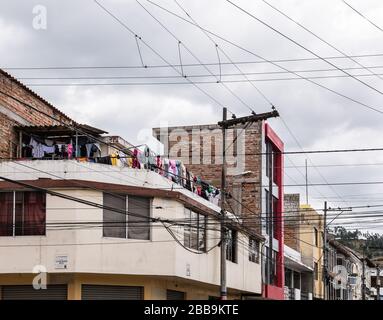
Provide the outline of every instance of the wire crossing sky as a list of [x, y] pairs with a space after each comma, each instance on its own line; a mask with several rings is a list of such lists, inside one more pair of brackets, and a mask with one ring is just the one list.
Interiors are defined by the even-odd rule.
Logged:
[[[381, 114], [375, 111], [383, 111], [383, 38], [383, 4], [380, 0], [362, 1], [315, 0], [311, 1], [241, 0], [232, 2], [283, 33], [284, 37], [240, 11], [227, 1], [139, 0], [153, 15], [175, 34], [170, 34], [135, 1], [98, 1], [127, 25], [160, 55], [157, 55], [109, 16], [92, 1], [76, 1], [54, 2], [42, 0], [38, 3], [47, 8], [47, 29], [36, 29], [33, 24], [32, 8], [37, 4], [31, 0], [20, 2], [3, 0], [0, 15], [0, 65], [64, 112], [78, 121], [101, 128], [114, 135], [120, 135], [133, 144], [148, 143], [155, 149], [159, 147], [151, 136], [151, 127], [215, 123], [221, 118], [220, 104], [226, 106], [238, 116], [248, 115], [251, 109], [260, 112], [269, 111], [269, 106], [255, 87], [280, 111], [287, 126], [278, 118], [268, 121], [285, 143], [285, 150], [300, 152], [295, 154], [286, 154], [285, 175], [286, 192], [303, 192], [305, 158], [310, 157], [308, 172], [310, 201], [315, 208], [322, 208], [324, 198], [331, 200], [333, 206], [344, 205], [340, 198], [345, 198], [350, 205], [360, 204], [358, 195], [375, 194], [370, 201], [378, 200], [383, 191], [382, 183], [362, 184], [358, 183], [383, 181], [382, 167]], [[223, 38], [216, 37], [209, 33], [213, 41], [197, 27], [163, 10], [158, 5], [187, 20], [195, 19], [199, 26]], [[340, 150], [346, 149], [377, 149], [370, 152], [333, 152], [305, 154], [301, 151]], [[324, 178], [334, 187], [325, 186]]]

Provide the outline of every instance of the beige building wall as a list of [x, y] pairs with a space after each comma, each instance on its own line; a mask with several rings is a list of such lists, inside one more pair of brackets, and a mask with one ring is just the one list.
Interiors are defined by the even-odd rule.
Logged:
[[[58, 274], [50, 275], [48, 279], [50, 284], [67, 284], [67, 294], [68, 300], [82, 300], [82, 285], [129, 286], [139, 286], [144, 288], [144, 300], [166, 300], [167, 290], [172, 290], [184, 292], [186, 300], [208, 300], [210, 297], [219, 298], [219, 286], [214, 286], [202, 283], [186, 281], [178, 278], [145, 276], [123, 275], [89, 274], [75, 274], [68, 273], [64, 274]], [[35, 274], [0, 274], [0, 296], [1, 294], [1, 285], [5, 286], [10, 285], [31, 285]], [[241, 299], [241, 292], [236, 290], [229, 290], [228, 295], [228, 300]]]
[[[88, 206], [84, 204], [53, 196], [48, 194], [46, 204], [47, 210], [46, 216], [48, 227], [51, 222], [100, 222], [99, 227], [91, 228], [56, 230], [48, 228], [45, 236], [0, 237], [0, 285], [14, 280], [32, 273], [35, 266], [43, 265], [51, 276], [63, 275], [74, 276], [77, 280], [79, 275], [86, 274], [88, 278], [94, 276], [94, 281], [109, 279], [127, 279], [124, 284], [137, 277], [143, 277], [157, 280], [162, 279], [175, 279], [186, 288], [191, 287], [189, 295], [203, 296], [202, 292], [219, 292], [218, 287], [220, 282], [219, 267], [220, 249], [217, 245], [219, 241], [219, 228], [207, 232], [207, 248], [214, 248], [207, 253], [199, 254], [191, 253], [178, 244], [162, 225], [151, 225], [151, 240], [140, 240], [103, 237], [102, 227], [103, 213], [102, 209]], [[227, 262], [228, 285], [229, 293], [238, 292], [249, 294], [261, 294], [261, 263], [250, 262], [248, 256], [248, 236], [238, 233], [237, 263]], [[173, 198], [156, 198], [152, 199], [151, 216], [166, 219], [184, 219], [184, 205]], [[81, 168], [77, 174], [71, 162], [44, 161], [39, 163], [46, 165], [40, 170], [64, 172], [67, 168], [67, 178], [89, 178]], [[85, 189], [56, 189], [57, 192], [101, 204], [103, 197], [101, 191]], [[109, 174], [104, 175], [104, 181], [109, 178], [111, 183], [118, 179], [122, 183], [131, 180], [137, 183], [140, 178], [136, 172], [112, 167]], [[152, 186], [163, 187], [162, 176], [155, 177], [155, 173], [142, 170], [148, 187]], [[219, 213], [220, 208], [186, 190], [182, 190], [183, 194], [197, 200], [210, 209], [214, 209]], [[31, 176], [29, 172], [22, 173], [18, 170], [13, 171], [3, 163], [0, 168], [8, 170], [10, 176], [21, 180]], [[65, 270], [56, 267], [57, 256], [66, 256], [69, 261]], [[172, 229], [183, 242], [183, 227], [179, 226]], [[69, 282], [71, 290], [76, 287], [76, 283]], [[71, 297], [78, 298], [78, 293], [71, 293]], [[86, 168], [93, 164], [83, 164]], [[165, 288], [163, 282], [159, 288]], [[50, 166], [55, 162], [55, 168]], [[102, 179], [96, 175], [98, 181]], [[161, 289], [152, 289], [156, 292]], [[114, 171], [119, 174], [113, 175]], [[145, 284], [145, 288], [150, 286]]]
[[313, 267], [314, 271], [318, 270], [314, 275], [314, 282], [313, 286], [314, 290], [313, 295], [314, 299], [324, 299], [323, 267], [323, 233], [324, 229], [323, 224], [323, 216], [321, 215], [308, 205], [300, 205], [301, 213], [300, 236], [300, 243], [302, 258], [302, 260], [305, 264]]

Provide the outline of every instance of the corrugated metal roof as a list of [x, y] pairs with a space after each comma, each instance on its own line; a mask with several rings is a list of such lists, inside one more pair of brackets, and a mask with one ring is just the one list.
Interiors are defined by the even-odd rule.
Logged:
[[[63, 125], [55, 125], [47, 126], [49, 125], [38, 126], [23, 125], [19, 126], [15, 126], [14, 129], [30, 133], [41, 134], [53, 133], [58, 134], [65, 134], [69, 132], [73, 132], [76, 130], [73, 130]], [[83, 131], [87, 133], [100, 135], [108, 132], [105, 131], [88, 125], [82, 124], [75, 124], [77, 125], [72, 125], [73, 129], [78, 128], [78, 130]]]

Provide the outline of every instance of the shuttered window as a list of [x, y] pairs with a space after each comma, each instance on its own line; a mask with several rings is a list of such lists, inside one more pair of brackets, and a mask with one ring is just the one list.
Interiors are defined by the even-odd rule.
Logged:
[[167, 300], [185, 300], [185, 292], [173, 290], [167, 290]]
[[85, 300], [144, 300], [144, 287], [138, 286], [119, 286], [97, 285], [91, 285], [84, 284], [82, 287], [82, 299]]
[[128, 238], [133, 239], [150, 240], [150, 220], [149, 222], [150, 214], [150, 199], [148, 198], [133, 196], [128, 196], [128, 209], [129, 213], [128, 220]]
[[126, 238], [126, 214], [118, 211], [126, 212], [126, 198], [124, 195], [118, 196], [105, 193], [103, 195], [103, 202], [104, 206], [112, 208], [117, 210], [112, 210], [104, 208], [103, 211], [103, 236], [106, 237]]
[[1, 286], [1, 299], [6, 300], [67, 300], [67, 285], [48, 285], [46, 289], [35, 290], [32, 285], [11, 285], [7, 286]]

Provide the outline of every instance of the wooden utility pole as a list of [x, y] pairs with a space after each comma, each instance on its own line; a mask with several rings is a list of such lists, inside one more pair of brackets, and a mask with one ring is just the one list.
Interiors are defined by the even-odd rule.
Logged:
[[232, 127], [239, 125], [243, 125], [250, 122], [256, 122], [279, 116], [278, 110], [274, 110], [270, 112], [258, 114], [252, 114], [252, 115], [239, 118], [227, 119], [227, 109], [225, 106], [223, 109], [223, 120], [217, 123], [222, 129], [222, 165], [221, 188], [221, 233], [220, 256], [220, 295], [222, 301], [227, 299], [226, 258], [227, 229], [225, 225], [226, 209], [225, 211], [226, 193], [227, 193], [226, 186], [226, 173], [227, 169], [226, 158], [226, 130]]
[[[227, 171], [226, 164], [226, 127], [222, 125], [222, 161], [223, 161], [222, 165], [221, 188], [221, 244], [220, 248], [221, 253], [220, 260], [220, 274], [221, 290], [220, 292], [221, 300], [226, 300], [227, 298], [226, 270], [226, 236], [225, 219], [226, 211], [225, 213], [226, 190], [226, 169]], [[227, 122], [227, 109], [225, 106], [223, 109], [223, 123]]]
[[[327, 287], [328, 289], [328, 251], [327, 244], [328, 246], [327, 231], [327, 227], [339, 216], [344, 212], [347, 211], [352, 211], [352, 208], [328, 208], [327, 203], [325, 200], [324, 205], [324, 224], [323, 245], [323, 254], [322, 252], [323, 258], [323, 273], [324, 295], [324, 299], [328, 301]], [[327, 213], [330, 212], [339, 212], [328, 224], [327, 222]]]

